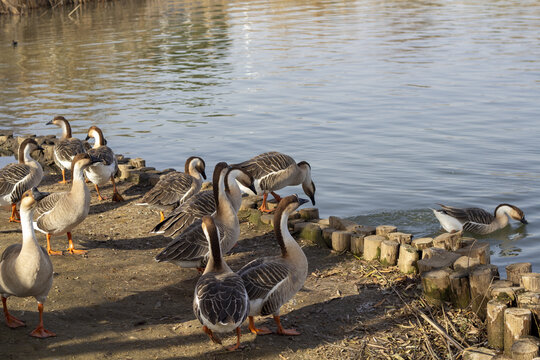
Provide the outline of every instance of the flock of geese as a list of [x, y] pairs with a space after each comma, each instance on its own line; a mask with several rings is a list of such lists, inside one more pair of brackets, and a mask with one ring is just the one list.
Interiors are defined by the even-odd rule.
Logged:
[[[311, 177], [311, 166], [305, 161], [296, 163], [292, 157], [278, 152], [267, 152], [241, 163], [232, 165], [222, 162], [216, 164], [212, 176], [212, 190], [201, 191], [206, 165], [202, 158], [194, 156], [186, 159], [184, 172], [172, 172], [162, 175], [158, 183], [142, 197], [138, 205], [152, 206], [161, 212], [161, 220], [151, 231], [171, 238], [170, 243], [155, 257], [158, 262], [170, 262], [184, 268], [197, 268], [202, 274], [194, 290], [193, 311], [211, 340], [217, 343], [222, 343], [215, 333], [236, 331], [237, 341], [229, 350], [240, 349], [240, 326], [247, 318], [250, 332], [261, 335], [272, 333], [269, 329], [255, 327], [254, 316], [273, 315], [279, 335], [299, 335], [298, 330], [282, 328], [279, 309], [302, 288], [307, 277], [308, 263], [305, 254], [289, 232], [287, 225], [289, 215], [308, 200], [293, 195], [282, 198], [274, 192], [287, 186], [301, 185], [304, 192], [314, 205], [316, 189]], [[56, 335], [43, 326], [43, 304], [52, 285], [53, 269], [49, 256], [63, 253], [52, 250], [50, 240], [54, 236], [66, 234], [68, 239], [67, 253], [82, 254], [84, 250], [75, 249], [71, 232], [87, 217], [90, 206], [90, 192], [85, 181], [93, 182], [99, 200], [105, 200], [98, 187], [111, 181], [113, 186], [112, 200], [119, 202], [124, 200], [117, 190], [114, 178], [118, 166], [115, 154], [107, 145], [102, 131], [96, 126], [89, 127], [87, 139], [94, 138], [94, 145], [88, 149], [81, 140], [72, 137], [70, 124], [64, 117], [58, 116], [46, 124], [60, 126], [63, 135], [54, 146], [54, 160], [62, 171], [62, 183], [67, 183], [66, 170], [71, 170], [71, 188], [67, 191], [49, 194], [36, 189], [43, 177], [41, 165], [30, 156], [33, 151], [44, 151], [34, 139], [26, 139], [20, 144], [17, 163], [9, 164], [0, 170], [0, 206], [11, 207], [10, 222], [21, 222], [22, 243], [9, 246], [0, 257], [0, 291], [7, 325], [12, 328], [24, 326], [24, 322], [10, 315], [6, 303], [8, 296], [33, 297], [38, 301], [39, 324], [30, 334], [35, 337], [44, 338]], [[271, 193], [278, 203], [274, 216], [275, 237], [281, 251], [278, 255], [259, 258], [248, 263], [234, 273], [223, 258], [237, 243], [240, 233], [240, 227], [237, 214], [241, 205], [242, 191], [264, 196], [260, 211], [268, 212], [267, 197]], [[510, 218], [526, 223], [523, 212], [514, 205], [500, 204], [493, 214], [478, 208], [461, 209], [442, 205], [440, 210], [432, 210], [444, 229], [450, 232], [463, 230], [481, 234], [490, 233], [507, 225]], [[46, 234], [47, 249], [40, 247], [35, 235], [35, 229]]]

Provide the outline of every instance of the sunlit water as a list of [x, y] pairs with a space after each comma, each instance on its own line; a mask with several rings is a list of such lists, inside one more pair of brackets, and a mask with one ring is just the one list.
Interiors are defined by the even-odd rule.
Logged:
[[[317, 204], [323, 216], [334, 215], [352, 217], [366, 224], [392, 223], [419, 236], [436, 234], [440, 228], [430, 210], [437, 202], [458, 206], [481, 206], [491, 210], [502, 201], [521, 206], [531, 224], [524, 226], [515, 225], [486, 238], [491, 244], [496, 265], [529, 260], [539, 265], [540, 200], [540, 141], [540, 4], [536, 1], [259, 1], [145, 1], [135, 0], [85, 5], [69, 18], [70, 9], [39, 10], [27, 17], [0, 17], [0, 119], [2, 127], [15, 129], [18, 134], [59, 134], [58, 130], [44, 125], [56, 114], [71, 119], [75, 135], [82, 137], [92, 123], [101, 127], [115, 152], [146, 158], [149, 166], [181, 169], [187, 156], [201, 155], [211, 168], [218, 161], [238, 162], [268, 150], [279, 150], [311, 163], [317, 188]], [[11, 47], [11, 39], [18, 40], [19, 46]]]

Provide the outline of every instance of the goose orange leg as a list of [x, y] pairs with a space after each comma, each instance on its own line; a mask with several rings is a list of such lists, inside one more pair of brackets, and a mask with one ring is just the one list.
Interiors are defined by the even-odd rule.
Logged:
[[279, 335], [292, 336], [300, 335], [300, 332], [299, 332], [294, 329], [284, 329], [281, 324], [279, 315], [274, 315], [274, 320], [276, 323], [278, 328], [276, 333]]
[[111, 181], [113, 185], [113, 195], [112, 200], [116, 202], [120, 202], [124, 201], [124, 198], [118, 193], [115, 182], [114, 177], [115, 176], [111, 176]]
[[73, 244], [71, 232], [67, 232], [68, 241], [69, 243], [67, 251], [72, 254], [85, 254], [88, 252], [84, 250], [78, 250], [74, 248], [74, 244]]
[[240, 349], [244, 348], [240, 346], [240, 341], [241, 331], [239, 326], [238, 328], [236, 328], [237, 341], [235, 346], [234, 344], [233, 346], [227, 348], [228, 351], [235, 351], [239, 349]]
[[39, 338], [43, 338], [52, 337], [56, 336], [56, 334], [44, 328], [43, 321], [43, 305], [42, 303], [38, 303], [39, 319], [39, 323], [37, 327], [30, 333], [31, 336]]
[[6, 301], [8, 299], [2, 296], [3, 309], [6, 321], [7, 326], [11, 328], [15, 328], [27, 325], [24, 322], [9, 314], [7, 307]]
[[66, 184], [69, 182], [66, 180], [65, 173], [65, 169], [62, 169], [62, 176], [63, 180], [58, 182], [61, 184]]
[[56, 251], [52, 250], [51, 245], [50, 247], [50, 243], [51, 235], [50, 234], [46, 234], [47, 244], [47, 253], [50, 255], [62, 255], [62, 251]]
[[272, 191], [271, 193], [273, 197], [274, 197], [278, 204], [281, 200], [281, 197], [276, 193]]
[[214, 343], [221, 344], [221, 340], [214, 335], [211, 329], [210, 330], [207, 326], [203, 326], [203, 330], [210, 338]]
[[20, 224], [20, 215], [17, 210], [16, 205], [15, 203], [12, 203], [11, 208], [12, 206], [12, 211], [11, 215], [9, 219], [9, 222], [19, 222]]
[[265, 335], [273, 333], [269, 330], [270, 329], [264, 327], [262, 328], [256, 328], [254, 323], [254, 319], [253, 315], [248, 317], [249, 323], [248, 327], [251, 332], [258, 335]]
[[95, 188], [98, 196], [98, 200], [101, 201], [106, 200], [107, 198], [102, 196], [100, 193], [98, 185], [95, 184]]
[[259, 207], [259, 210], [262, 212], [264, 212], [269, 213], [273, 211], [269, 209], [268, 209], [267, 205], [267, 201], [268, 193], [265, 192], [263, 195], [263, 201], [261, 205], [261, 207]]

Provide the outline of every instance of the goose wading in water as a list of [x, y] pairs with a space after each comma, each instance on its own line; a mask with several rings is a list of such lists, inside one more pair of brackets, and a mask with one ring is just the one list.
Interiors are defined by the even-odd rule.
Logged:
[[6, 248], [0, 259], [0, 290], [6, 323], [9, 327], [14, 328], [25, 326], [24, 322], [9, 314], [7, 307], [7, 300], [8, 296], [25, 297], [34, 297], [38, 302], [39, 324], [29, 335], [40, 338], [56, 336], [53, 332], [45, 329], [43, 323], [43, 307], [52, 284], [53, 278], [53, 267], [46, 250], [39, 246], [34, 231], [32, 224], [33, 213], [39, 201], [48, 194], [39, 192], [35, 187], [22, 195], [20, 208], [21, 212], [22, 244], [14, 244]]
[[230, 269], [222, 257], [220, 245], [219, 233], [213, 218], [205, 215], [200, 222], [210, 250], [206, 267], [203, 274], [197, 282], [194, 293], [193, 308], [195, 315], [203, 326], [203, 330], [213, 342], [221, 344], [221, 340], [215, 336], [214, 332], [224, 333], [235, 330], [237, 337], [236, 345], [226, 349], [232, 351], [240, 349], [240, 327], [247, 317], [249, 308], [248, 296], [242, 279]]
[[[182, 267], [198, 268], [199, 272], [205, 267], [209, 254], [209, 250], [208, 243], [201, 227], [201, 220], [196, 220], [183, 232], [174, 238], [167, 246], [167, 247], [155, 257], [158, 262], [170, 262]], [[213, 192], [217, 210], [212, 216], [217, 227], [221, 235], [220, 240], [222, 253], [225, 254], [232, 249], [238, 240], [240, 233], [240, 226], [236, 211], [233, 207], [226, 190], [228, 187], [225, 181], [228, 177], [229, 172], [233, 171], [225, 162], [221, 162], [215, 165], [213, 176]]]
[[[211, 215], [215, 213], [216, 207], [212, 190], [206, 190], [196, 194], [172, 211], [165, 219], [155, 226], [151, 232], [162, 234], [169, 237], [173, 237], [181, 233], [194, 222], [206, 215]], [[240, 181], [247, 186], [252, 186], [253, 180], [252, 176], [242, 169], [238, 167], [231, 167], [226, 179], [226, 192], [228, 196], [235, 213], [238, 213], [242, 200], [242, 194], [237, 181]]]
[[240, 185], [243, 191], [259, 195], [263, 194], [263, 201], [259, 210], [266, 212], [271, 212], [267, 206], [267, 197], [270, 192], [279, 203], [281, 197], [274, 192], [287, 186], [293, 186], [301, 184], [304, 192], [310, 198], [313, 205], [315, 205], [315, 185], [311, 178], [311, 166], [305, 161], [296, 163], [292, 157], [278, 152], [268, 152], [256, 156], [249, 160], [236, 165], [245, 169], [253, 176], [256, 192], [249, 191], [240, 181]]
[[145, 194], [138, 205], [149, 205], [160, 210], [161, 220], [162, 222], [164, 219], [163, 211], [169, 209], [175, 208], [200, 191], [202, 185], [203, 179], [206, 179], [205, 168], [205, 163], [203, 159], [199, 157], [193, 156], [186, 159], [184, 173], [175, 171], [162, 175], [157, 183], [150, 191]]
[[51, 235], [55, 235], [67, 234], [68, 241], [69, 245], [67, 251], [72, 254], [83, 254], [87, 251], [74, 249], [71, 231], [86, 218], [89, 212], [90, 204], [90, 193], [88, 188], [85, 183], [83, 172], [87, 167], [99, 161], [86, 153], [76, 155], [72, 163], [73, 182], [70, 191], [64, 192], [53, 193], [47, 196], [40, 201], [36, 209], [34, 228], [46, 234], [47, 240], [47, 251], [49, 255], [61, 255], [62, 251], [52, 251], [50, 244]]
[[85, 153], [85, 149], [83, 143], [80, 139], [73, 138], [70, 123], [62, 116], [57, 116], [45, 125], [55, 125], [61, 127], [62, 131], [62, 136], [56, 143], [53, 149], [53, 156], [55, 164], [61, 169], [63, 179], [58, 183], [66, 184], [67, 182], [65, 174], [66, 169], [70, 169], [73, 158], [78, 154]]
[[277, 334], [284, 335], [301, 335], [298, 331], [291, 329], [284, 329], [281, 324], [280, 317], [280, 307], [288, 301], [302, 288], [307, 277], [308, 269], [307, 259], [303, 251], [289, 232], [287, 223], [289, 215], [301, 205], [309, 201], [295, 195], [291, 195], [281, 199], [274, 215], [274, 229], [276, 240], [281, 250], [281, 255], [260, 258], [252, 261], [241, 268], [238, 272], [244, 283], [248, 294], [250, 303], [249, 320], [249, 328], [252, 333], [263, 335], [272, 332], [265, 328], [256, 328], [254, 324], [254, 316], [260, 315], [264, 316], [272, 314], [277, 326]]
[[43, 177], [43, 170], [40, 164], [31, 157], [31, 153], [36, 150], [43, 152], [43, 148], [38, 145], [34, 139], [26, 139], [20, 144], [18, 155], [18, 163], [10, 163], [0, 170], [0, 206], [5, 207], [11, 206], [11, 215], [8, 222], [19, 222], [20, 218], [16, 207], [21, 198], [22, 194], [33, 187], [38, 186]]
[[439, 210], [433, 209], [432, 210], [443, 228], [448, 232], [455, 232], [463, 230], [472, 233], [483, 235], [491, 233], [507, 226], [509, 221], [509, 217], [524, 224], [528, 223], [522, 210], [513, 205], [507, 204], [501, 204], [497, 206], [493, 214], [481, 208], [459, 208], [438, 204], [442, 207]]
[[105, 145], [106, 142], [102, 132], [98, 127], [94, 126], [89, 128], [86, 140], [94, 138], [95, 142], [93, 147], [86, 152], [95, 159], [99, 161], [87, 167], [84, 171], [84, 173], [89, 180], [94, 184], [98, 196], [98, 200], [102, 201], [106, 199], [100, 194], [99, 187], [105, 184], [110, 180], [113, 186], [113, 193], [112, 200], [118, 202], [124, 201], [123, 197], [118, 193], [114, 177], [118, 169], [118, 165], [116, 157], [112, 149]]

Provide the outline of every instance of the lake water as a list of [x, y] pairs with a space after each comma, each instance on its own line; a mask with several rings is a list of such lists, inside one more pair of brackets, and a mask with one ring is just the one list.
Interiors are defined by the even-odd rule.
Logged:
[[[536, 0], [480, 1], [277, 1], [134, 1], [90, 3], [68, 16], [72, 8], [41, 9], [26, 17], [0, 17], [0, 125], [22, 134], [59, 134], [59, 130], [44, 125], [57, 114], [70, 119], [76, 136], [83, 138], [90, 124], [100, 125], [115, 152], [146, 158], [148, 167], [181, 169], [187, 156], [200, 154], [211, 168], [218, 161], [238, 162], [268, 150], [279, 150], [311, 163], [317, 188], [317, 204], [323, 216], [336, 215], [355, 219], [366, 224], [393, 223], [417, 236], [434, 235], [440, 228], [429, 208], [441, 203], [458, 206], [480, 206], [490, 210], [506, 201], [524, 209], [530, 225], [510, 227], [486, 238], [491, 244], [498, 266], [517, 261], [533, 261], [540, 272], [540, 164], [540, 5]], [[20, 43], [12, 48], [12, 38]]]

